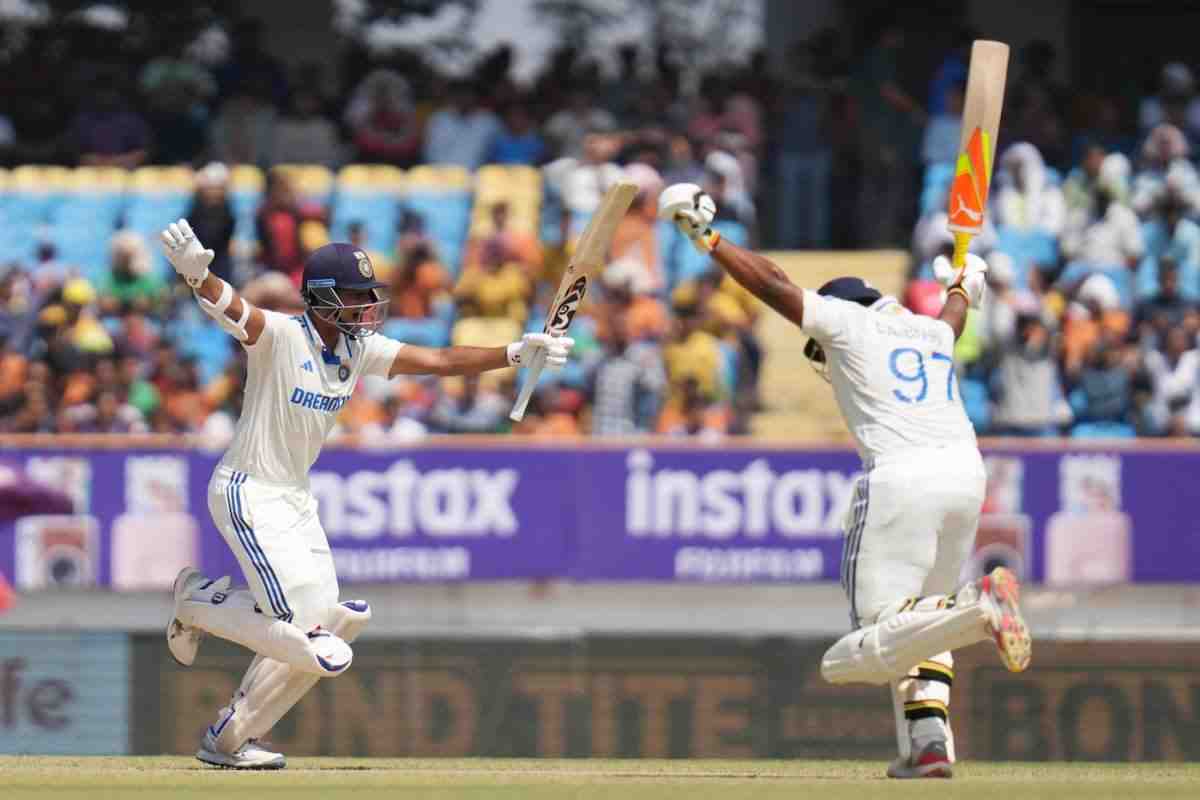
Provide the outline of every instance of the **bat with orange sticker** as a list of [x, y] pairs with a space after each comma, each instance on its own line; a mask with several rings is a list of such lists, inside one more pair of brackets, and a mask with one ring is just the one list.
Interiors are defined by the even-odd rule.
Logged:
[[972, 47], [963, 112], [959, 154], [954, 178], [950, 189], [948, 207], [948, 227], [954, 237], [953, 265], [957, 270], [963, 267], [971, 239], [982, 230], [986, 209], [1004, 94], [1010, 47], [1004, 43], [986, 40], [975, 40]]

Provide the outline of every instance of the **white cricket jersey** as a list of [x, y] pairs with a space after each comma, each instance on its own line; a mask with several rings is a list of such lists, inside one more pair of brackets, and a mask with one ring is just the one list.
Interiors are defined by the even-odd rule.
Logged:
[[242, 411], [230, 446], [221, 464], [265, 481], [307, 487], [308, 473], [336, 421], [339, 412], [351, 396], [362, 374], [386, 376], [402, 343], [377, 334], [355, 340], [341, 335], [333, 353], [324, 350], [320, 337], [306, 315], [291, 316], [264, 310], [266, 322], [262, 335], [252, 346], [247, 346], [248, 364]]
[[823, 346], [829, 364], [831, 381], [840, 410], [868, 470], [879, 460], [911, 449], [962, 446], [977, 447], [974, 429], [965, 412], [954, 374], [953, 355], [955, 341], [952, 328], [944, 321], [912, 313], [889, 297], [873, 310], [859, 304], [804, 291], [803, 330]]

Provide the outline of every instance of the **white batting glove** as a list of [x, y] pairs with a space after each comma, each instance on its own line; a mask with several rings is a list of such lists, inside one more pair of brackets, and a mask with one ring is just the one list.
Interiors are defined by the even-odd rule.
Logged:
[[213, 250], [204, 248], [195, 235], [186, 219], [181, 219], [176, 223], [172, 223], [160, 234], [165, 255], [177, 273], [185, 279], [190, 286], [197, 288], [203, 283], [209, 272], [208, 267], [215, 255]]
[[934, 258], [932, 265], [934, 277], [948, 289], [960, 285], [967, 294], [969, 306], [973, 308], [979, 308], [986, 289], [986, 273], [989, 267], [984, 259], [968, 252], [964, 266], [961, 270], [955, 269], [948, 257], [940, 255]]
[[507, 348], [508, 363], [512, 366], [523, 366], [531, 364], [539, 351], [545, 350], [545, 366], [553, 369], [562, 367], [566, 364], [571, 349], [575, 343], [573, 338], [562, 336], [557, 337], [544, 333], [525, 333], [521, 340], [511, 343]]
[[682, 183], [671, 185], [660, 194], [658, 206], [658, 217], [671, 222], [703, 253], [710, 253], [720, 240], [720, 234], [712, 230], [711, 224], [717, 211], [715, 201], [696, 184]]

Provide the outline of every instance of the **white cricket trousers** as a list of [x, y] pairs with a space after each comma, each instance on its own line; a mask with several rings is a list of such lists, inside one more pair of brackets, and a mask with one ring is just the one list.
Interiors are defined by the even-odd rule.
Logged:
[[219, 464], [209, 482], [208, 501], [211, 515], [222, 536], [237, 558], [249, 587], [262, 613], [289, 621], [306, 632], [323, 623], [330, 608], [337, 604], [339, 590], [328, 540], [318, 517], [316, 499], [307, 488], [269, 483]]
[[986, 475], [980, 451], [974, 446], [911, 449], [879, 461], [858, 480], [846, 520], [841, 581], [849, 599], [851, 624], [854, 629], [875, 623], [881, 612], [896, 601], [928, 595], [950, 594], [958, 588], [961, 570], [972, 552], [986, 488]]

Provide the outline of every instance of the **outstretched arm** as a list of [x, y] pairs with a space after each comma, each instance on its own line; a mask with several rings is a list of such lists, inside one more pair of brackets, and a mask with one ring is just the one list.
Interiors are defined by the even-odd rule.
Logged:
[[405, 345], [396, 352], [388, 376], [405, 375], [472, 375], [487, 371], [531, 363], [539, 350], [546, 348], [546, 367], [559, 368], [565, 364], [574, 340], [569, 337], [556, 337], [542, 333], [526, 333], [522, 339], [505, 347], [481, 347], [457, 346], [442, 348], [430, 348], [411, 345]]
[[175, 270], [191, 287], [202, 309], [214, 319], [225, 330], [246, 346], [255, 345], [262, 333], [266, 322], [264, 313], [250, 304], [229, 284], [209, 271], [208, 266], [214, 258], [214, 253], [199, 242], [186, 219], [181, 219], [161, 232], [162, 245], [167, 258]]

